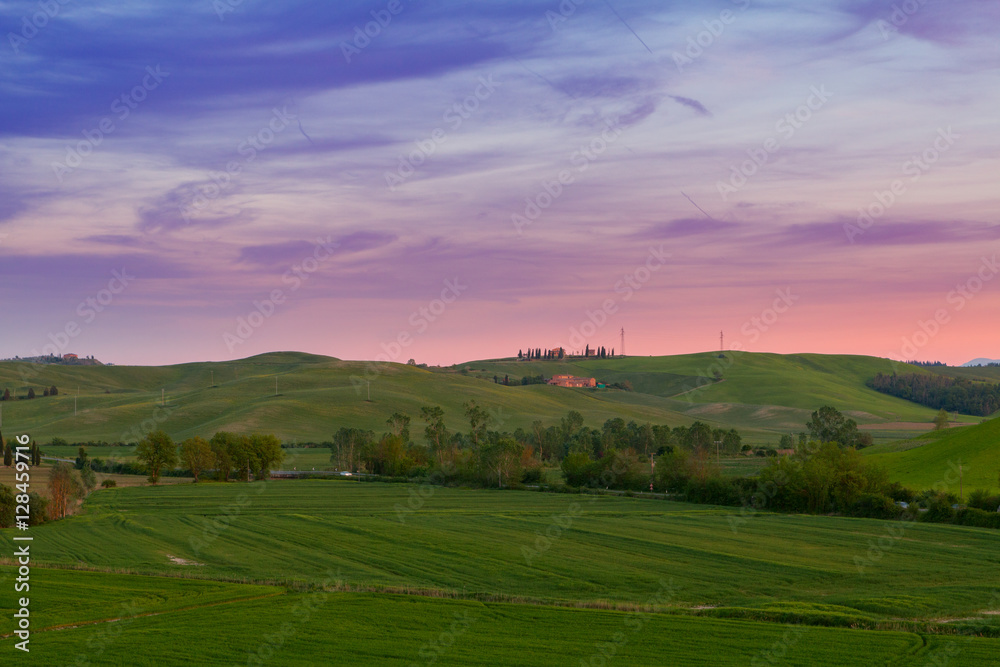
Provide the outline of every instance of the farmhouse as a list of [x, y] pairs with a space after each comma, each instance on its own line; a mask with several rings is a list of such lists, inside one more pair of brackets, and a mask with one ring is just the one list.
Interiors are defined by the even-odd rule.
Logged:
[[595, 378], [586, 378], [567, 375], [555, 375], [547, 384], [563, 387], [596, 387], [597, 383]]

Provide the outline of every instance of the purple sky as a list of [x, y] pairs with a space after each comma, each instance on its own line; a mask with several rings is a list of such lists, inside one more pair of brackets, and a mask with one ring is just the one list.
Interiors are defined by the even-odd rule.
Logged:
[[272, 350], [295, 349], [347, 358], [444, 363], [511, 354], [526, 346], [617, 346], [622, 326], [630, 354], [672, 354], [712, 349], [725, 329], [727, 345], [756, 351], [854, 353], [960, 362], [979, 356], [997, 357], [999, 190], [1000, 4], [993, 2], [661, 2], [629, 0], [544, 2], [265, 2], [254, 0], [114, 3], [53, 0], [51, 7], [13, 0], [0, 5], [0, 294], [5, 312], [0, 357], [56, 351], [140, 364], [230, 359]]

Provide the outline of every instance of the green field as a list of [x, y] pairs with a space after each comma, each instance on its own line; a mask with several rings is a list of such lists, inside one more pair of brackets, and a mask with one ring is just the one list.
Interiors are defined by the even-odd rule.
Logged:
[[[961, 655], [961, 664], [990, 664], [1000, 640], [936, 635], [974, 625], [1000, 634], [997, 617], [983, 613], [1000, 610], [995, 572], [1000, 560], [1000, 533], [936, 524], [901, 525], [883, 521], [761, 513], [741, 518], [739, 510], [626, 497], [458, 489], [340, 480], [274, 481], [254, 484], [214, 483], [102, 490], [89, 496], [82, 514], [32, 529], [34, 622], [33, 651], [44, 656], [39, 664], [66, 664], [94, 636], [102, 637], [100, 655], [87, 654], [91, 664], [179, 664], [197, 652], [197, 664], [246, 663], [256, 651], [273, 652], [272, 664], [310, 664], [321, 653], [325, 664], [426, 664], [430, 654], [441, 664], [577, 664], [611, 645], [622, 664], [650, 664], [669, 657], [670, 664], [743, 664], [779, 649], [785, 664], [854, 664], [860, 650], [871, 664], [924, 664], [935, 655]], [[428, 649], [457, 619], [467, 619], [449, 650]], [[642, 616], [641, 631], [629, 611], [652, 602], [658, 613]], [[3, 597], [1, 635], [12, 629], [9, 597]], [[13, 553], [12, 530], [0, 532], [0, 553]], [[129, 617], [109, 635], [96, 620]], [[0, 568], [1, 585], [10, 585], [12, 567]], [[140, 643], [154, 659], [136, 658], [134, 647]], [[266, 639], [291, 619], [291, 631]], [[872, 556], [871, 547], [882, 539], [889, 545]], [[79, 624], [79, 628], [48, 632], [41, 629]]]
[[[721, 383], [708, 380], [719, 361], [715, 353], [560, 362], [473, 362], [446, 369], [423, 369], [407, 365], [351, 362], [300, 353], [274, 353], [232, 362], [187, 364], [163, 367], [69, 366], [0, 362], [0, 385], [23, 397], [29, 387], [59, 386], [60, 396], [5, 402], [5, 427], [30, 434], [43, 443], [54, 437], [76, 440], [137, 441], [145, 431], [161, 427], [176, 439], [228, 430], [244, 433], [261, 430], [275, 433], [286, 442], [327, 442], [341, 425], [383, 431], [389, 414], [400, 410], [415, 418], [423, 405], [442, 405], [449, 429], [465, 429], [461, 404], [472, 398], [491, 411], [500, 429], [528, 428], [535, 419], [551, 425], [571, 409], [584, 413], [587, 425], [598, 427], [610, 417], [676, 426], [698, 420], [743, 430], [749, 443], [774, 443], [780, 433], [800, 432], [813, 409], [828, 404], [848, 413], [860, 423], [876, 426], [873, 433], [880, 441], [896, 435], [895, 422], [930, 424], [935, 411], [867, 389], [863, 383], [877, 372], [891, 371], [892, 363], [879, 358], [833, 355], [728, 354]], [[562, 372], [592, 376], [606, 382], [630, 381], [636, 391], [568, 389], [539, 385], [505, 387], [493, 383], [492, 376], [508, 374], [517, 382], [521, 376]], [[996, 369], [973, 369], [978, 377]], [[907, 365], [906, 371], [932, 372]], [[367, 401], [369, 379], [372, 401]]]
[[270, 664], [291, 665], [340, 664], [417, 665], [560, 665], [603, 664], [602, 659], [625, 665], [722, 665], [779, 664], [803, 666], [865, 664], [924, 665], [935, 659], [948, 658], [967, 665], [995, 664], [996, 641], [961, 637], [926, 637], [900, 632], [869, 632], [660, 615], [570, 609], [413, 597], [315, 592], [125, 620], [119, 634], [99, 625], [54, 632], [39, 632], [33, 640], [33, 664], [71, 664], [76, 655], [95, 665], [189, 665]]
[[917, 438], [875, 446], [863, 451], [874, 461], [883, 466], [889, 471], [891, 478], [918, 489], [924, 489], [943, 484], [949, 492], [959, 493], [958, 467], [961, 463], [962, 485], [966, 492], [973, 489], [998, 489], [1000, 474], [1000, 419], [996, 418], [978, 425], [933, 432]]

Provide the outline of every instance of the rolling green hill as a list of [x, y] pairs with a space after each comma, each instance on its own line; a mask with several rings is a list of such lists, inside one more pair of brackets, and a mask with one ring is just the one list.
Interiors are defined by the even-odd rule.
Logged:
[[[864, 380], [892, 366], [887, 360], [859, 356], [728, 353], [724, 360], [713, 353], [660, 357], [575, 360], [560, 362], [478, 361], [442, 369], [343, 360], [294, 352], [277, 352], [232, 362], [187, 364], [159, 367], [35, 365], [15, 362], [0, 363], [0, 386], [21, 397], [33, 386], [39, 398], [3, 402], [4, 429], [29, 433], [43, 443], [56, 435], [71, 441], [134, 441], [151, 428], [163, 428], [175, 438], [210, 435], [218, 430], [274, 432], [285, 441], [325, 441], [342, 425], [382, 431], [389, 414], [401, 410], [416, 419], [422, 405], [442, 405], [450, 429], [465, 429], [461, 404], [472, 398], [492, 411], [501, 429], [528, 427], [536, 418], [551, 424], [571, 409], [580, 411], [589, 425], [598, 426], [611, 416], [679, 426], [697, 420], [741, 429], [751, 443], [774, 443], [778, 433], [800, 432], [812, 411], [823, 405], [834, 405], [874, 431], [876, 438], [899, 437], [897, 422], [908, 422], [910, 428], [929, 427], [935, 411], [867, 389]], [[543, 385], [505, 386], [493, 382], [494, 375], [519, 383], [521, 376], [558, 373], [593, 376], [606, 383], [630, 381], [635, 391], [568, 389]], [[55, 385], [61, 390], [57, 397], [41, 397], [42, 388]], [[721, 369], [722, 381], [712, 378], [715, 369]], [[915, 372], [932, 372], [908, 365]]]
[[920, 437], [900, 442], [877, 445], [865, 451], [872, 459], [885, 467], [892, 479], [916, 488], [931, 488], [940, 482], [947, 486], [946, 491], [958, 493], [959, 489], [957, 466], [962, 465], [962, 484], [966, 493], [972, 489], [997, 489], [1000, 472], [1000, 418], [995, 418], [978, 425], [955, 428], [929, 433]]

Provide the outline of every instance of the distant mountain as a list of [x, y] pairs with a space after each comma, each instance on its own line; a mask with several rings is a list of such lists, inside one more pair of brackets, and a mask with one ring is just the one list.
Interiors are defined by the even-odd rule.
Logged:
[[985, 366], [992, 363], [1000, 363], [999, 359], [978, 358], [961, 365], [965, 367]]

